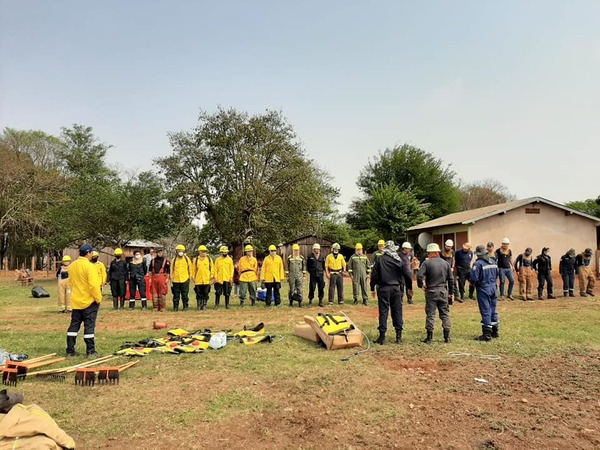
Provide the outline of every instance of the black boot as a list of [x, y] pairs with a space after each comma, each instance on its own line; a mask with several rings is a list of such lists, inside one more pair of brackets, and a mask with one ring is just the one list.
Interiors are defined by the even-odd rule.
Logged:
[[444, 342], [447, 343], [451, 343], [450, 331], [449, 329], [445, 329], [443, 330]]
[[218, 309], [220, 305], [220, 296], [218, 295], [216, 296], [215, 297], [215, 305], [214, 309]]
[[202, 300], [198, 299], [197, 300], [197, 311], [203, 310], [202, 309], [202, 302], [203, 304]]
[[253, 299], [251, 299], [251, 306], [255, 306], [256, 301]]
[[113, 297], [113, 310], [117, 310], [118, 308], [118, 297]]
[[120, 300], [120, 309], [124, 309], [125, 301], [124, 297], [121, 297]]
[[311, 307], [313, 303], [313, 300], [311, 299], [309, 299], [308, 307]]
[[402, 330], [396, 330], [396, 337], [395, 342], [396, 344], [400, 344], [402, 341]]
[[135, 309], [135, 300], [133, 301], [130, 300], [129, 303], [129, 309], [131, 310]]
[[173, 311], [177, 312], [179, 309], [179, 301], [173, 301]]
[[189, 305], [187, 301], [184, 301], [183, 304], [183, 311], [187, 311], [189, 309]]
[[428, 344], [432, 343], [433, 337], [433, 331], [427, 331], [427, 337], [420, 342]]
[[358, 300], [354, 300], [353, 303], [353, 305], [358, 305]]
[[482, 335], [475, 339], [476, 340], [484, 342], [489, 342], [492, 338], [492, 328], [490, 327], [482, 326]]
[[323, 301], [324, 300], [320, 299], [318, 305], [320, 307], [324, 307]]
[[375, 340], [375, 343], [382, 345], [384, 344], [385, 340], [385, 333], [381, 333], [380, 331], [379, 337]]
[[148, 300], [145, 299], [141, 300], [141, 302], [142, 310], [146, 310], [147, 308], [147, 301]]
[[494, 325], [493, 327], [492, 325], [491, 336], [493, 338], [499, 338], [499, 327], [498, 325]]
[[226, 296], [225, 297], [225, 305], [226, 309], [230, 309], [230, 297]]

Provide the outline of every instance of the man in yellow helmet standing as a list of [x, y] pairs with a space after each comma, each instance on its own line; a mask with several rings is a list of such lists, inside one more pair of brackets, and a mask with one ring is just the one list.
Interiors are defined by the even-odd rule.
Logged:
[[245, 301], [246, 295], [249, 294], [252, 306], [255, 306], [257, 295], [258, 265], [257, 259], [253, 255], [254, 250], [252, 245], [246, 245], [244, 248], [245, 255], [241, 257], [238, 262], [239, 280], [239, 291], [240, 305], [243, 306]]
[[92, 253], [92, 257], [91, 261], [95, 266], [99, 276], [100, 280], [100, 287], [101, 291], [107, 280], [107, 272], [106, 267], [103, 262], [99, 261], [99, 252], [94, 249]]
[[207, 255], [208, 250], [205, 245], [200, 245], [198, 248], [198, 256], [194, 258], [193, 267], [194, 291], [196, 296], [197, 306], [197, 310], [206, 310], [207, 304], [209, 299], [209, 295], [211, 287], [211, 281], [214, 275], [214, 265], [211, 257]]
[[383, 252], [386, 242], [382, 239], [378, 241], [378, 250], [376, 250], [373, 254], [374, 259], [373, 263], [374, 263], [376, 258], [382, 256], [383, 254]]
[[290, 307], [292, 307], [294, 300], [298, 302], [298, 307], [302, 307], [303, 294], [302, 289], [306, 268], [304, 257], [300, 253], [300, 248], [298, 244], [293, 244], [292, 249], [292, 254], [288, 257], [286, 273], [288, 277], [289, 287], [289, 299]]
[[116, 310], [119, 306], [119, 300], [120, 302], [120, 308], [124, 309], [126, 290], [127, 263], [125, 261], [123, 257], [123, 252], [121, 248], [116, 248], [114, 252], [114, 258], [109, 265], [108, 276], [110, 284], [111, 292], [113, 299], [113, 309]]
[[189, 309], [189, 282], [192, 275], [192, 263], [189, 257], [185, 253], [185, 246], [178, 244], [175, 249], [176, 250], [176, 254], [171, 263], [171, 274], [173, 301], [173, 310], [178, 312], [180, 299], [183, 304], [183, 312]]
[[275, 306], [279, 306], [281, 302], [280, 291], [282, 281], [285, 277], [284, 265], [281, 257], [277, 253], [277, 249], [275, 245], [269, 245], [269, 255], [264, 259], [261, 271], [260, 279], [266, 288], [266, 298], [265, 300], [267, 308], [271, 306], [271, 302], [272, 296], [274, 296]]
[[368, 295], [367, 288], [368, 278], [370, 277], [371, 269], [370, 263], [367, 257], [363, 252], [363, 247], [362, 243], [357, 243], [355, 246], [355, 252], [348, 260], [347, 264], [348, 272], [352, 278], [353, 298], [353, 304], [358, 305], [359, 289], [362, 299], [363, 305], [368, 305]]
[[215, 260], [214, 269], [215, 297], [215, 310], [220, 306], [220, 297], [222, 294], [225, 298], [225, 303], [226, 309], [230, 309], [230, 298], [232, 287], [234, 272], [234, 266], [232, 258], [228, 255], [229, 251], [227, 246], [220, 246], [220, 256]]
[[343, 291], [343, 275], [346, 270], [346, 262], [343, 256], [339, 252], [341, 248], [340, 243], [334, 243], [332, 246], [332, 253], [326, 256], [325, 265], [325, 273], [326, 277], [329, 281], [328, 300], [329, 305], [333, 305], [334, 301], [334, 295], [337, 288], [338, 305], [344, 304]]
[[88, 244], [83, 244], [79, 250], [79, 258], [70, 265], [69, 270], [69, 284], [72, 292], [71, 299], [73, 308], [71, 318], [71, 322], [67, 331], [67, 347], [66, 352], [67, 356], [76, 356], [75, 349], [77, 335], [82, 323], [84, 324], [84, 341], [86, 345], [86, 353], [88, 357], [97, 357], [95, 346], [95, 323], [102, 297], [100, 289], [100, 282], [97, 271], [91, 262], [93, 247]]
[[71, 293], [68, 282], [68, 278], [69, 274], [68, 271], [69, 265], [71, 261], [71, 257], [65, 254], [62, 259], [62, 264], [58, 268], [56, 275], [58, 282], [58, 302], [59, 312], [62, 313], [71, 312]]

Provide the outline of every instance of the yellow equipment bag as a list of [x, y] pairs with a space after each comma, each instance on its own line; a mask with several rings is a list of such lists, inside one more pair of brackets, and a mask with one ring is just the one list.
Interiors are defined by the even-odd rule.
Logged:
[[235, 334], [234, 337], [242, 338], [245, 337], [253, 337], [263, 335], [265, 334], [265, 329], [263, 321], [256, 326], [251, 328], [244, 327], [244, 330], [241, 331]]
[[347, 318], [343, 316], [335, 316], [331, 314], [327, 314], [319, 313], [316, 318], [317, 322], [324, 332], [330, 335], [333, 335], [343, 333], [354, 328], [352, 324], [348, 322]]
[[186, 336], [190, 333], [185, 330], [180, 328], [180, 329], [169, 330], [167, 333], [168, 335], [175, 336]]
[[251, 337], [243, 337], [239, 340], [245, 345], [251, 345], [263, 342], [264, 343], [269, 343], [273, 342], [273, 338], [269, 335], [264, 334], [259, 336]]

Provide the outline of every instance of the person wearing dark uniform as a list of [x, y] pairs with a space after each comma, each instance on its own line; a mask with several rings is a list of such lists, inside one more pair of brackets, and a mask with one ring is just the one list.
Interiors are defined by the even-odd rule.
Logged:
[[534, 277], [533, 264], [532, 249], [528, 247], [525, 252], [517, 256], [515, 263], [515, 269], [518, 275], [519, 287], [520, 293], [522, 300], [527, 300], [532, 301], [534, 300], [532, 292]]
[[324, 291], [325, 283], [324, 279], [325, 267], [325, 259], [320, 252], [320, 244], [316, 243], [313, 246], [313, 251], [308, 257], [306, 263], [306, 269], [309, 274], [309, 295], [308, 293], [309, 306], [312, 306], [316, 287], [318, 291], [318, 305], [322, 307], [323, 305]]
[[499, 273], [500, 285], [499, 283], [500, 295], [500, 300], [504, 300], [505, 288], [506, 279], [508, 279], [508, 283], [507, 298], [510, 300], [514, 300], [512, 294], [514, 287], [514, 267], [512, 259], [512, 250], [509, 248], [510, 240], [506, 237], [501, 240], [501, 247], [495, 251], [495, 252]]
[[452, 269], [450, 265], [447, 261], [440, 257], [440, 249], [437, 243], [429, 243], [426, 250], [428, 257], [422, 264], [417, 275], [417, 285], [425, 291], [426, 303], [426, 327], [427, 337], [421, 341], [428, 344], [432, 342], [435, 323], [435, 312], [439, 311], [439, 316], [442, 322], [444, 340], [447, 344], [451, 342], [450, 334], [451, 324], [449, 313], [449, 305], [452, 304], [455, 283], [453, 278]]
[[114, 252], [114, 257], [109, 266], [108, 275], [113, 302], [113, 308], [115, 311], [118, 307], [120, 301], [120, 309], [124, 309], [126, 292], [126, 279], [128, 271], [127, 264], [123, 257], [123, 250], [117, 247]]
[[150, 283], [152, 291], [152, 295], [153, 311], [163, 312], [166, 311], [167, 304], [166, 302], [166, 298], [168, 291], [170, 268], [170, 264], [168, 260], [164, 255], [163, 248], [156, 249], [156, 256], [150, 261], [149, 266]]
[[455, 276], [455, 252], [453, 248], [455, 243], [450, 239], [445, 241], [444, 247], [439, 254], [439, 257], [449, 263], [453, 274], [454, 285], [453, 287], [453, 291], [455, 294], [458, 290], [457, 278]]
[[593, 291], [595, 283], [595, 276], [592, 270], [591, 264], [592, 258], [592, 248], [587, 248], [581, 254], [577, 255], [575, 266], [578, 277], [579, 283], [580, 296], [585, 297], [589, 296], [594, 297], [594, 293]]
[[489, 341], [493, 338], [499, 338], [499, 320], [497, 312], [497, 296], [496, 281], [498, 277], [498, 269], [495, 260], [490, 257], [488, 251], [482, 244], [476, 247], [475, 255], [477, 259], [473, 266], [471, 271], [470, 280], [476, 287], [478, 304], [482, 320], [482, 335], [475, 340], [484, 341]]
[[129, 267], [129, 309], [135, 309], [136, 294], [136, 290], [139, 290], [142, 309], [147, 309], [146, 288], [145, 278], [147, 266], [145, 264], [140, 251], [135, 251], [133, 260], [129, 264], [128, 269]]
[[563, 282], [563, 297], [575, 297], [574, 290], [575, 271], [576, 257], [576, 253], [575, 249], [571, 248], [566, 254], [561, 257], [559, 265], [559, 271], [561, 275]]
[[[402, 303], [402, 299], [404, 287], [404, 280], [407, 274], [411, 273], [410, 266], [404, 265], [402, 259], [397, 252], [398, 248], [393, 241], [387, 241], [381, 255], [375, 259], [375, 263], [372, 270], [370, 285], [372, 297], [378, 299], [379, 319], [379, 338], [374, 342], [384, 345], [387, 328], [388, 315], [391, 309], [392, 324], [396, 332], [396, 343], [400, 343], [402, 339], [403, 324]], [[377, 295], [375, 290], [377, 287]]]
[[543, 294], [544, 284], [547, 283], [547, 299], [553, 299], [557, 298], [553, 294], [552, 265], [548, 247], [544, 247], [540, 255], [537, 256], [532, 265], [533, 270], [537, 272], [538, 284], [538, 300], [544, 300]]
[[411, 272], [410, 276], [405, 276], [404, 282], [404, 286], [406, 291], [407, 299], [407, 304], [413, 304], [413, 294], [412, 273], [413, 261], [415, 258], [412, 251], [412, 245], [408, 242], [404, 242], [402, 245], [402, 252], [399, 254], [403, 261], [403, 264], [411, 268]]
[[[454, 255], [455, 261], [456, 276], [458, 284], [459, 302], [463, 302], [465, 293], [466, 283], [469, 278], [471, 269], [471, 264], [473, 257], [473, 253], [471, 250], [471, 244], [467, 242], [462, 245], [461, 250], [457, 250]], [[474, 285], [469, 282], [469, 290], [468, 295], [469, 299], [474, 299]]]

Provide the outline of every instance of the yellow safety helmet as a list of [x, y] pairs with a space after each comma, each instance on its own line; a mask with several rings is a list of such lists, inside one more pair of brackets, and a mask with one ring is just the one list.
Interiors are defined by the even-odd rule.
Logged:
[[244, 247], [244, 251], [246, 252], [253, 251], [253, 249], [252, 245], [247, 245]]
[[92, 252], [92, 257], [97, 257], [99, 256], [99, 252], [95, 250], [93, 251]]
[[300, 248], [299, 244], [293, 244], [292, 249], [293, 250], [300, 250]]
[[123, 250], [120, 248], [116, 248], [114, 251], [114, 255], [117, 256], [121, 256], [123, 254]]
[[204, 245], [200, 245], [198, 248], [198, 252], [207, 252], [208, 250], [206, 246]]
[[361, 249], [362, 251], [363, 247], [362, 243], [357, 243], [355, 246], [355, 248], [356, 250]]
[[186, 250], [184, 245], [180, 244], [178, 244], [175, 248], [176, 251], [184, 251]]
[[270, 251], [276, 251], [277, 249], [275, 245], [270, 245], [268, 249]]
[[377, 245], [380, 246], [385, 246], [385, 241], [381, 239], [382, 240], [379, 240]]
[[221, 246], [219, 251], [221, 252], [219, 253], [228, 253], [229, 251], [227, 246]]
[[62, 259], [62, 262], [69, 262], [73, 259], [68, 255], [64, 255]]

